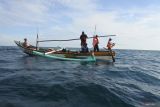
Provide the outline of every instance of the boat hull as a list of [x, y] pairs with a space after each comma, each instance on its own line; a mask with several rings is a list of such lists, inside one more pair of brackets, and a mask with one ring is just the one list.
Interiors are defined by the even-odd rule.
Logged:
[[92, 52], [86, 52], [88, 53], [84, 52], [72, 51], [67, 50], [69, 51], [62, 51], [64, 50], [58, 51], [54, 51], [53, 53], [49, 51], [46, 49], [41, 48], [37, 51], [36, 49], [35, 51], [36, 47], [32, 46], [32, 48], [27, 48], [23, 47], [22, 42], [18, 41], [15, 41], [15, 43], [16, 43], [18, 47], [20, 47], [23, 52], [27, 54], [32, 55], [40, 56], [54, 59], [62, 60], [66, 60], [81, 61], [89, 61], [102, 60], [106, 61], [107, 60], [112, 60], [112, 55], [113, 57], [115, 56], [115, 52], [113, 50], [112, 52], [108, 51]]
[[112, 52], [106, 51], [101, 51], [99, 52], [86, 52], [88, 53], [80, 52], [56, 52], [53, 54], [61, 55], [65, 55], [67, 57], [77, 57], [78, 58], [85, 57], [89, 56], [93, 54], [95, 56], [96, 60], [112, 60], [112, 54], [114, 58], [115, 57], [115, 53], [113, 50]]
[[36, 50], [36, 47], [30, 46], [33, 48], [27, 48], [23, 47], [22, 43], [18, 41], [15, 41], [15, 43], [16, 43], [18, 47], [20, 47], [21, 50], [25, 53], [29, 55], [41, 56], [44, 57], [52, 59], [62, 60], [71, 61], [82, 61], [87, 62], [96, 61], [96, 57], [95, 59], [94, 55], [87, 56], [83, 57], [79, 58], [81, 57], [67, 57], [70, 55], [62, 53], [61, 54], [59, 53], [54, 53], [46, 54], [47, 52], [47, 50], [45, 49]]

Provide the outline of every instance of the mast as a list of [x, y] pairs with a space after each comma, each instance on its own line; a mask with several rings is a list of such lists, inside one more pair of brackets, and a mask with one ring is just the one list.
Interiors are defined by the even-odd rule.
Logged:
[[94, 37], [96, 34], [96, 24], [95, 26]]
[[37, 32], [36, 44], [36, 50], [39, 50], [39, 46], [38, 41], [39, 43], [38, 38], [39, 40], [38, 34]]

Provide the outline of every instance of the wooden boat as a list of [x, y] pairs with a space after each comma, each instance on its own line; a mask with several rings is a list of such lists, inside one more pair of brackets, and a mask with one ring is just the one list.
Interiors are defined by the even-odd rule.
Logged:
[[76, 61], [89, 61], [104, 60], [113, 60], [114, 63], [115, 60], [113, 59], [115, 55], [115, 52], [113, 51], [107, 51], [91, 52], [93, 51], [87, 52], [73, 51], [67, 50], [61, 49], [63, 50], [58, 50], [48, 49], [40, 48], [37, 50], [35, 46], [31, 46], [27, 48], [23, 47], [23, 43], [19, 41], [15, 41], [16, 45], [22, 49], [24, 53], [31, 55], [33, 55], [45, 57], [55, 59], [61, 60]]
[[96, 61], [96, 59], [94, 55], [93, 54], [87, 55], [89, 56], [80, 57], [76, 57], [75, 54], [77, 52], [70, 52], [56, 51], [49, 49], [40, 48], [39, 51], [38, 49], [37, 51], [35, 46], [30, 46], [26, 48], [24, 47], [22, 42], [18, 41], [14, 41], [18, 47], [20, 47], [23, 52], [29, 55], [41, 56], [44, 57], [54, 59], [60, 60], [75, 61], [86, 61], [84, 62], [89, 61]]

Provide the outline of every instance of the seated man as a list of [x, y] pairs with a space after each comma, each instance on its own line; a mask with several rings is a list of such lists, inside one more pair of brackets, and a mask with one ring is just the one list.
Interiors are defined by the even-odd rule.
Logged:
[[87, 43], [81, 46], [82, 52], [88, 52], [88, 50]]
[[31, 45], [29, 45], [26, 38], [24, 38], [23, 47], [27, 48]]
[[23, 44], [22, 44], [24, 48], [27, 48], [31, 50], [36, 50], [36, 47], [33, 46], [29, 44], [28, 43], [26, 38], [24, 38], [24, 40]]

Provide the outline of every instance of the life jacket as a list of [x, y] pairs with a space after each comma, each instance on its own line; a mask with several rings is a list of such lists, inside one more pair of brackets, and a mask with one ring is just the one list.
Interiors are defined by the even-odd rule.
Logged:
[[93, 40], [93, 46], [94, 46], [99, 43], [99, 41], [97, 37], [94, 37]]

